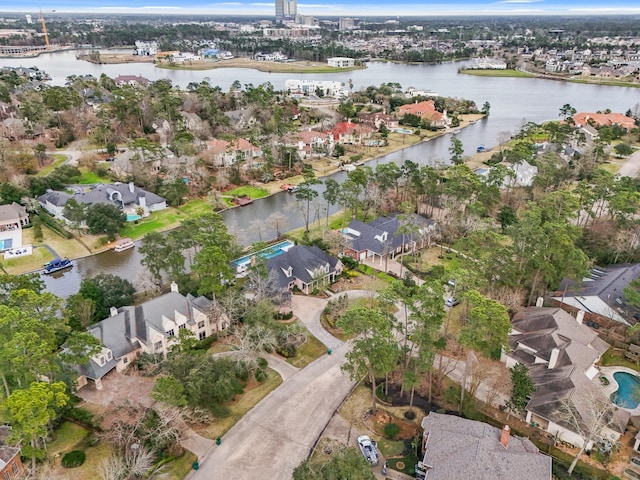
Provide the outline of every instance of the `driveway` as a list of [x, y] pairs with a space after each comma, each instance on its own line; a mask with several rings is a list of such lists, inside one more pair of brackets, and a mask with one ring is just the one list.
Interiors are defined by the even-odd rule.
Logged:
[[622, 166], [618, 172], [618, 175], [623, 176], [628, 176], [632, 178], [636, 178], [640, 172], [640, 149], [630, 156]]
[[324, 355], [303, 369], [292, 375], [248, 413], [223, 437], [221, 445], [212, 447], [204, 458], [200, 458], [200, 469], [189, 474], [186, 479], [199, 480], [253, 480], [260, 478], [275, 480], [291, 480], [293, 468], [308, 457], [315, 443], [334, 413], [355, 384], [339, 370], [350, 347], [343, 343], [333, 350], [332, 355]]
[[323, 430], [355, 384], [340, 368], [350, 347], [324, 330], [320, 323], [320, 316], [327, 303], [326, 299], [303, 296], [294, 296], [292, 306], [294, 313], [316, 338], [333, 351], [331, 355], [325, 354], [301, 370], [295, 371], [269, 358], [270, 363], [283, 376], [283, 383], [250, 411], [223, 436], [221, 445], [211, 447], [204, 456], [199, 456], [200, 466], [199, 471], [193, 471], [185, 478], [193, 480], [239, 480], [261, 478], [273, 480], [290, 480], [294, 468], [307, 458]]

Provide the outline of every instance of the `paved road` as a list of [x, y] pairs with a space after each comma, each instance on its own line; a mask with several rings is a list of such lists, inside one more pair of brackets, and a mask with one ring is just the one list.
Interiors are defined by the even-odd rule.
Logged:
[[295, 314], [316, 338], [333, 350], [331, 355], [326, 354], [302, 369], [295, 371], [287, 365], [276, 365], [273, 358], [268, 359], [283, 377], [283, 383], [250, 411], [223, 436], [221, 446], [212, 446], [206, 454], [200, 457], [200, 469], [186, 476], [191, 480], [254, 480], [258, 478], [273, 480], [290, 480], [294, 468], [307, 458], [312, 448], [333, 415], [355, 384], [340, 369], [350, 345], [337, 339], [324, 330], [320, 324], [320, 315], [327, 302], [323, 299], [294, 295], [292, 308]]
[[628, 176], [634, 178], [636, 178], [640, 172], [640, 149], [630, 156], [628, 160], [623, 164], [618, 172], [619, 176]]
[[291, 376], [240, 420], [222, 439], [222, 445], [212, 447], [207, 456], [201, 460], [200, 469], [186, 477], [193, 480], [254, 480], [258, 478], [273, 480], [290, 480], [294, 468], [308, 456], [317, 439], [336, 410], [355, 384], [341, 372], [340, 367], [349, 348], [347, 344], [342, 344], [329, 355], [324, 355], [303, 369]]

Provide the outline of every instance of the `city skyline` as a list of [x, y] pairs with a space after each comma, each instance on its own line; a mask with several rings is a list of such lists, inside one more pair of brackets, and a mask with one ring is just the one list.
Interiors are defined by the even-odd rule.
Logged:
[[[328, 16], [435, 16], [458, 15], [633, 15], [640, 15], [640, 0], [632, 1], [616, 0], [604, 6], [599, 0], [500, 0], [487, 2], [482, 0], [462, 0], [447, 2], [440, 1], [427, 3], [419, 0], [402, 0], [398, 3], [391, 4], [383, 0], [352, 0], [348, 3], [343, 0], [322, 1], [313, 0], [309, 2], [297, 3], [297, 13], [305, 15]], [[126, 2], [122, 0], [26, 0], [15, 7], [3, 8], [4, 12], [36, 13], [42, 8], [43, 12], [71, 12], [165, 14], [253, 15], [275, 16], [275, 1], [235, 0], [222, 1], [200, 0], [191, 0], [180, 4], [173, 0], [132, 0]], [[294, 4], [294, 13], [296, 0], [278, 0], [285, 4]]]

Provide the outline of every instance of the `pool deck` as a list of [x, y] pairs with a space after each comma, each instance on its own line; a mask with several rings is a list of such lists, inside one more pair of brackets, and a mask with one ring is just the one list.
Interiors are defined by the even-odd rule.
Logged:
[[[603, 392], [608, 398], [613, 393], [617, 391], [619, 387], [613, 376], [614, 373], [619, 372], [625, 372], [640, 377], [640, 372], [623, 366], [613, 366], [611, 367], [599, 367], [600, 371], [600, 375], [597, 377], [604, 375], [611, 382], [606, 386], [602, 386]], [[635, 408], [618, 407], [634, 416], [640, 415], [640, 404]]]

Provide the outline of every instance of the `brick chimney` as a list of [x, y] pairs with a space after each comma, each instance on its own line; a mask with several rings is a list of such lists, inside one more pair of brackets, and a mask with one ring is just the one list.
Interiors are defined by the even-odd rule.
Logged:
[[510, 429], [509, 425], [504, 425], [501, 431], [500, 442], [507, 449], [510, 436]]

